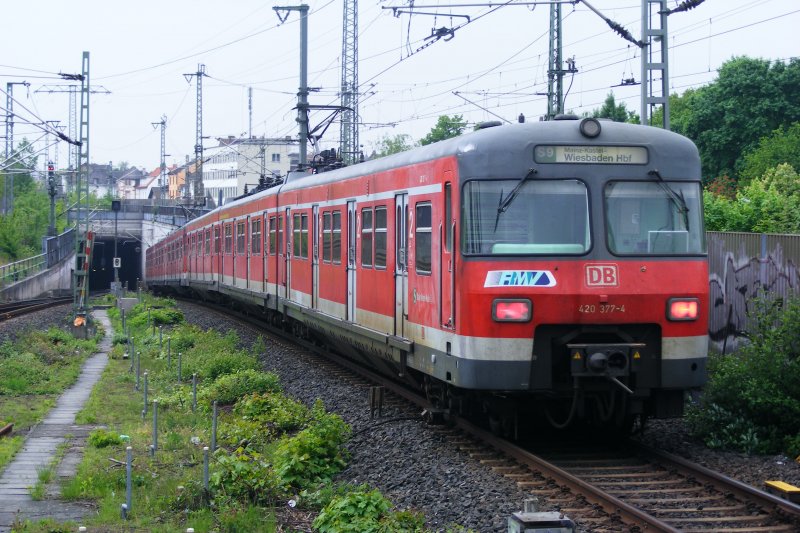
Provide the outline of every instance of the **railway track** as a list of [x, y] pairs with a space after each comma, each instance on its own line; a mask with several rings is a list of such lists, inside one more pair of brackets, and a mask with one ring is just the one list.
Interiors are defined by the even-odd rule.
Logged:
[[0, 303], [0, 322], [19, 316], [45, 309], [53, 306], [66, 304], [73, 301], [72, 295], [68, 297], [48, 298], [27, 300], [11, 302]]
[[[621, 442], [612, 447], [601, 444], [546, 444], [520, 445], [500, 437], [464, 419], [452, 417], [449, 425], [434, 426], [434, 430], [440, 432], [455, 446], [480, 463], [513, 480], [544, 507], [557, 509], [575, 522], [581, 530], [594, 532], [645, 531], [697, 533], [702, 532], [752, 533], [800, 531], [800, 506], [670, 454], [653, 449], [632, 441]], [[309, 342], [300, 340], [253, 317], [236, 314], [260, 332], [267, 331], [284, 341], [301, 345], [333, 366], [331, 371], [345, 377], [345, 369], [432, 414], [437, 412], [424, 397], [400, 384], [367, 369], [347, 358]], [[204, 304], [215, 311], [230, 315], [230, 309]]]

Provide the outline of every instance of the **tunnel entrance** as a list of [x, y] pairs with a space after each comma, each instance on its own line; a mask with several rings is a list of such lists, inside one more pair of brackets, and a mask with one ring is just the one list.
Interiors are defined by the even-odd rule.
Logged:
[[[105, 237], [95, 240], [89, 282], [91, 290], [109, 290], [114, 279], [113, 259], [114, 255], [114, 237], [107, 238]], [[127, 237], [117, 239], [117, 255], [121, 260], [121, 265], [118, 271], [119, 280], [123, 287], [127, 287], [131, 290], [135, 289], [137, 280], [142, 279], [142, 255], [141, 242]]]

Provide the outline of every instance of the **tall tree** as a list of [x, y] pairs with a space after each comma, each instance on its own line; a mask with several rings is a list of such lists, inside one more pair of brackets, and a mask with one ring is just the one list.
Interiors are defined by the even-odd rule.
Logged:
[[740, 173], [740, 181], [746, 183], [763, 176], [767, 170], [780, 164], [787, 163], [795, 170], [800, 171], [800, 122], [797, 122], [788, 127], [781, 127], [759, 141], [758, 146], [753, 150], [745, 154]]
[[466, 122], [461, 115], [453, 115], [452, 117], [447, 115], [441, 115], [438, 119], [436, 124], [424, 138], [420, 139], [419, 144], [426, 145], [443, 140], [461, 135], [466, 127]]
[[793, 59], [787, 62], [739, 57], [730, 60], [720, 67], [717, 80], [691, 94], [686, 103], [691, 111], [685, 117], [685, 123], [676, 124], [674, 128], [694, 140], [700, 150], [704, 179], [708, 181], [726, 173], [737, 179], [744, 163], [744, 154], [756, 148], [760, 140], [781, 126], [786, 126], [800, 120], [800, 59]]
[[375, 144], [375, 155], [381, 157], [409, 150], [416, 145], [408, 134], [399, 134], [392, 136], [385, 135]]
[[595, 118], [607, 118], [617, 122], [640, 123], [639, 115], [633, 111], [627, 109], [625, 102], [616, 103], [615, 97], [612, 90], [607, 96], [602, 107], [598, 109], [594, 109], [591, 116]]

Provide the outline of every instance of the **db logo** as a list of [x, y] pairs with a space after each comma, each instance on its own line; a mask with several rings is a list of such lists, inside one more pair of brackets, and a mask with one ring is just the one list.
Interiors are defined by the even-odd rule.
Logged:
[[585, 273], [586, 285], [590, 287], [614, 287], [619, 285], [617, 265], [613, 264], [602, 265], [596, 264], [594, 265], [585, 265]]

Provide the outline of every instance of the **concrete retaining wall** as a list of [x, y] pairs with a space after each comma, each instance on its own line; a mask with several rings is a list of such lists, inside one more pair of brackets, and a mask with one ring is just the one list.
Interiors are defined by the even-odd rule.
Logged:
[[57, 295], [71, 290], [72, 276], [72, 270], [75, 264], [75, 254], [72, 253], [54, 266], [31, 277], [8, 286], [0, 290], [0, 301], [17, 301]]

